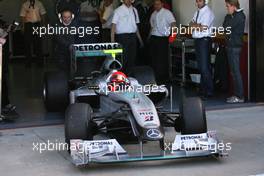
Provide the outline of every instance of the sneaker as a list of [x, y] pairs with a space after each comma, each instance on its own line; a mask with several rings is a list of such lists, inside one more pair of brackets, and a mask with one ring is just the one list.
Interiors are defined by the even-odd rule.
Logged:
[[16, 110], [16, 106], [11, 104], [9, 104], [5, 106], [2, 110], [2, 112], [6, 113], [11, 112]]
[[9, 122], [13, 122], [20, 117], [19, 116], [14, 110], [11, 115], [11, 113], [3, 114], [0, 115], [0, 123], [2, 121]]
[[245, 102], [244, 98], [240, 98], [236, 96], [232, 96], [232, 97], [227, 98], [226, 102], [231, 104], [238, 103], [244, 103]]

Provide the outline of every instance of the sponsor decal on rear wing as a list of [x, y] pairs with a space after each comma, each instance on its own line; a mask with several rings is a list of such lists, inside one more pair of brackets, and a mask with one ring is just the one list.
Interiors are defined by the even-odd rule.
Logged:
[[96, 44], [76, 44], [72, 45], [71, 50], [72, 48], [72, 53], [73, 53], [75, 57], [83, 57], [100, 56], [109, 56], [109, 55], [115, 58], [117, 54], [122, 54], [123, 52], [122, 46], [118, 43], [100, 43]]

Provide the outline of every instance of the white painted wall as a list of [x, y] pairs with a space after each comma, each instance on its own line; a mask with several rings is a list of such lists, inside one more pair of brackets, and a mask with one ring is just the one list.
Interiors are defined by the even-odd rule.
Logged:
[[[189, 23], [192, 18], [194, 13], [196, 10], [195, 4], [195, 0], [173, 0], [173, 11], [176, 17], [178, 26], [180, 24], [181, 24], [185, 25]], [[211, 0], [211, 1], [209, 4], [215, 14], [216, 18], [214, 24], [217, 27], [222, 25], [224, 18], [226, 14], [225, 1], [223, 0]], [[240, 0], [241, 7], [244, 8], [244, 11], [247, 17], [246, 26], [246, 27], [245, 31], [248, 32], [249, 26], [249, 0]]]

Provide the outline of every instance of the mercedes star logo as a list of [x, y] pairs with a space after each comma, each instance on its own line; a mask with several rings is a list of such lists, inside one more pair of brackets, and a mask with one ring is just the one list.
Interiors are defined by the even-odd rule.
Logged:
[[146, 134], [147, 134], [147, 137], [154, 139], [159, 137], [160, 135], [160, 131], [157, 129], [149, 129]]

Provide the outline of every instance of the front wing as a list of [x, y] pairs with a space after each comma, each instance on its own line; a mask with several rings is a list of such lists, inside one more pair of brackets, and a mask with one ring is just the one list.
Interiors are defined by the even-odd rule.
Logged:
[[197, 157], [216, 156], [220, 156], [224, 154], [224, 151], [218, 149], [217, 147], [220, 143], [217, 137], [215, 132], [207, 132], [207, 133], [191, 135], [176, 135], [175, 139], [172, 145], [168, 150], [163, 151], [162, 150], [160, 154], [146, 155], [142, 151], [137, 155], [132, 155], [127, 152], [115, 139], [103, 140], [86, 141], [82, 140], [71, 140], [71, 149], [70, 147], [72, 161], [76, 166], [85, 165], [95, 163], [99, 163], [103, 164], [110, 163], [131, 162], [142, 161], [165, 160], [169, 160], [176, 159]]

